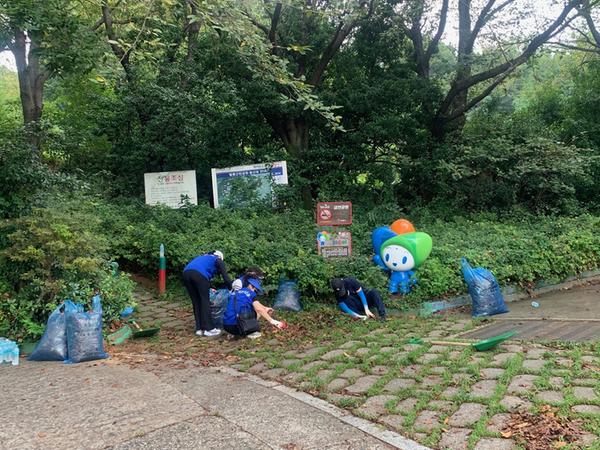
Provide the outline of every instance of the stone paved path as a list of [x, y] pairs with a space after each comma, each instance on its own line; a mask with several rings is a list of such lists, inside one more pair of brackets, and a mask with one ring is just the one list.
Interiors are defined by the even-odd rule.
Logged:
[[[442, 319], [396, 318], [385, 323], [341, 323], [342, 329], [325, 330], [316, 328], [314, 337], [307, 332], [304, 341], [296, 339], [289, 343], [265, 337], [249, 345], [241, 346], [237, 352], [241, 359], [232, 363], [235, 368], [306, 391], [385, 427], [399, 432], [433, 448], [505, 449], [516, 448], [517, 442], [500, 435], [514, 411], [536, 411], [545, 405], [553, 405], [558, 413], [582, 422], [582, 434], [575, 448], [586, 448], [600, 444], [597, 434], [600, 429], [600, 353], [589, 346], [558, 347], [526, 342], [506, 342], [493, 351], [477, 353], [471, 349], [444, 345], [417, 345], [408, 343], [409, 338], [443, 339], [474, 327], [470, 319], [450, 316]], [[148, 298], [148, 307], [141, 307], [142, 314], [165, 317], [164, 326], [186, 331], [193, 330], [190, 317], [182, 314], [181, 306], [164, 304]]]
[[365, 449], [388, 450], [392, 447], [332, 415], [315, 408], [277, 390], [213, 370], [192, 365], [183, 369], [166, 368], [157, 374], [151, 373], [140, 367], [135, 368], [110, 360], [68, 365], [58, 362], [36, 363], [24, 361], [17, 367], [0, 367], [2, 425], [0, 429], [0, 450], [37, 449], [41, 450], [98, 449], [130, 450], [237, 449], [323, 449], [354, 450]]
[[[375, 329], [368, 333], [352, 331], [323, 345], [284, 351], [280, 357], [276, 349], [258, 350], [248, 353], [248, 358], [237, 363], [235, 367], [300, 388], [340, 406], [348, 408], [358, 415], [397, 431], [433, 448], [517, 449], [517, 442], [501, 435], [513, 411], [536, 411], [545, 405], [552, 405], [560, 413], [583, 422], [581, 439], [575, 448], [586, 448], [596, 441], [600, 423], [600, 356], [585, 347], [557, 348], [530, 343], [505, 343], [494, 351], [478, 353], [469, 348], [457, 351], [456, 347], [405, 344], [418, 324], [387, 323], [384, 328]], [[429, 333], [437, 337], [449, 328], [449, 321], [437, 321]]]
[[143, 322], [153, 323], [159, 321], [162, 328], [173, 330], [181, 332], [188, 331], [194, 331], [193, 316], [190, 305], [179, 302], [158, 300], [153, 292], [138, 288], [135, 293], [135, 297], [137, 304], [137, 310], [133, 317]]

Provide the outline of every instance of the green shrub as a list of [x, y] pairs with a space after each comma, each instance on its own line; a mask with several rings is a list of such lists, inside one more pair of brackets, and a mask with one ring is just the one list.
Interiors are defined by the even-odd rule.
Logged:
[[7, 245], [0, 253], [0, 270], [4, 281], [0, 286], [0, 295], [4, 296], [0, 308], [0, 333], [19, 339], [39, 336], [43, 331], [48, 314], [65, 299], [70, 298], [78, 302], [87, 303], [95, 291], [99, 291], [103, 298], [104, 317], [106, 324], [116, 318], [125, 305], [131, 304], [133, 284], [125, 274], [115, 274], [114, 266], [110, 264], [108, 240], [99, 227], [101, 221], [82, 207], [79, 201], [63, 199], [54, 202], [43, 208], [33, 208], [30, 214], [8, 222], [2, 227]]
[[46, 185], [50, 176], [50, 172], [27, 141], [24, 135], [19, 135], [17, 131], [10, 132], [0, 132], [0, 181], [0, 218], [7, 217], [14, 217], [27, 208], [36, 191]]
[[334, 303], [328, 284], [330, 277], [341, 275], [354, 276], [366, 285], [387, 292], [387, 275], [372, 262], [371, 233], [376, 226], [388, 225], [401, 216], [410, 219], [418, 230], [428, 232], [433, 237], [433, 249], [430, 257], [417, 271], [419, 283], [412, 293], [399, 299], [394, 306], [413, 305], [422, 301], [447, 297], [466, 292], [460, 269], [460, 258], [464, 256], [474, 265], [489, 268], [502, 284], [518, 284], [526, 288], [541, 280], [557, 281], [586, 270], [600, 268], [600, 217], [585, 215], [574, 217], [533, 216], [517, 210], [501, 215], [491, 213], [441, 218], [433, 210], [419, 209], [410, 214], [388, 204], [367, 208], [355, 207], [353, 225], [349, 227], [353, 237], [353, 257], [325, 260], [316, 254], [316, 227], [312, 213], [305, 211], [276, 211], [269, 209], [214, 209], [205, 204], [175, 210], [164, 207], [151, 207], [132, 200], [107, 201], [78, 193], [78, 200], [58, 199], [4, 226], [6, 246], [0, 253], [1, 282], [0, 333], [14, 336], [39, 335], [48, 314], [59, 302], [68, 297], [79, 301], [89, 299], [95, 287], [103, 291], [105, 318], [110, 321], [131, 300], [132, 282], [124, 275], [114, 276], [109, 261], [117, 260], [133, 270], [155, 275], [160, 244], [165, 243], [168, 273], [172, 278], [178, 278], [185, 264], [197, 255], [215, 249], [223, 250], [230, 275], [241, 274], [249, 265], [259, 265], [266, 273], [265, 285], [276, 285], [282, 276], [298, 280], [304, 303], [319, 302]]
[[119, 208], [105, 205], [105, 229], [112, 229], [113, 254], [155, 273], [160, 243], [165, 243], [169, 272], [178, 274], [189, 260], [200, 253], [218, 248], [225, 253], [225, 260], [232, 274], [241, 273], [248, 265], [258, 265], [266, 271], [266, 284], [276, 284], [280, 276], [297, 278], [304, 297], [318, 301], [332, 301], [327, 281], [334, 275], [354, 276], [367, 285], [387, 291], [387, 275], [370, 261], [372, 257], [371, 233], [375, 227], [389, 224], [399, 217], [408, 217], [419, 230], [429, 233], [434, 241], [432, 255], [417, 272], [419, 284], [414, 292], [401, 300], [412, 302], [455, 295], [466, 291], [460, 270], [460, 258], [464, 256], [475, 265], [481, 265], [493, 271], [501, 284], [519, 284], [525, 287], [540, 280], [559, 280], [585, 270], [600, 267], [600, 218], [590, 215], [574, 217], [533, 216], [515, 210], [512, 216], [485, 214], [439, 220], [431, 211], [421, 210], [410, 216], [385, 204], [369, 209], [355, 208], [353, 225], [349, 227], [353, 236], [353, 258], [324, 260], [316, 254], [316, 227], [312, 213], [303, 211], [285, 212], [246, 209], [238, 210], [213, 209], [206, 205], [179, 210], [135, 204], [129, 204]]

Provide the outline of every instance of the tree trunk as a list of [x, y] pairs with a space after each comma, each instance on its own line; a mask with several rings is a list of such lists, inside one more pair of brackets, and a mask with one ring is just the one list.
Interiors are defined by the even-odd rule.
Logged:
[[[309, 146], [309, 126], [304, 118], [291, 118], [277, 119], [267, 116], [267, 120], [282, 141], [290, 156], [297, 161], [301, 161], [306, 154]], [[311, 210], [313, 207], [313, 193], [310, 185], [302, 185], [301, 192], [302, 201], [304, 209]], [[305, 169], [300, 169], [299, 175], [308, 180], [312, 179], [312, 174], [307, 173]]]
[[[456, 76], [453, 83], [453, 87], [459, 85], [471, 77], [472, 71], [473, 53], [471, 19], [471, 0], [463, 0], [458, 3], [459, 21], [459, 35]], [[458, 117], [452, 121], [452, 129], [461, 130], [465, 123], [465, 117], [468, 101], [469, 89], [459, 90], [453, 100], [449, 111], [465, 111]], [[443, 123], [442, 128], [444, 134], [447, 130], [449, 123], [444, 117], [444, 112], [442, 112], [441, 119]]]
[[48, 78], [47, 72], [40, 64], [39, 57], [37, 53], [38, 44], [35, 38], [30, 34], [29, 50], [27, 47], [27, 32], [18, 28], [14, 28], [14, 35], [15, 39], [10, 49], [15, 58], [18, 76], [20, 97], [23, 115], [23, 123], [27, 126], [30, 133], [30, 141], [36, 150], [40, 150], [39, 122], [42, 116], [43, 108], [43, 92], [45, 83]]

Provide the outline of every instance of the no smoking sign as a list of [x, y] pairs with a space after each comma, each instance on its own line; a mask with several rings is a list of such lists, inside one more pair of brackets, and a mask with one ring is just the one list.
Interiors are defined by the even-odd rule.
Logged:
[[317, 225], [322, 226], [329, 226], [352, 225], [352, 206], [351, 202], [321, 202], [317, 204], [317, 214], [316, 212]]
[[327, 209], [324, 209], [320, 211], [319, 215], [321, 220], [324, 221], [329, 221], [331, 220], [333, 216], [331, 210]]

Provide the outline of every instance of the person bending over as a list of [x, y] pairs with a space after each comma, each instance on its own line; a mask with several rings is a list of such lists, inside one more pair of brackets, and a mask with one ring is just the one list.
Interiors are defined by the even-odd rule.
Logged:
[[371, 312], [371, 308], [376, 309], [380, 320], [386, 320], [386, 310], [380, 294], [376, 289], [364, 289], [355, 278], [347, 277], [345, 278], [333, 278], [330, 283], [336, 297], [338, 305], [343, 312], [354, 318], [359, 319], [375, 318], [375, 315]]
[[221, 333], [220, 329], [214, 327], [211, 316], [209, 291], [210, 289], [210, 282], [217, 272], [221, 274], [229, 289], [231, 289], [232, 282], [228, 274], [223, 261], [223, 253], [218, 250], [202, 255], [196, 257], [185, 266], [183, 273], [183, 281], [192, 301], [195, 320], [196, 335], [212, 337], [217, 336]]

